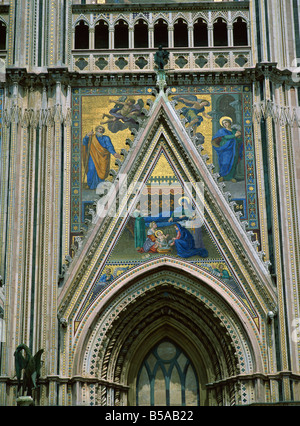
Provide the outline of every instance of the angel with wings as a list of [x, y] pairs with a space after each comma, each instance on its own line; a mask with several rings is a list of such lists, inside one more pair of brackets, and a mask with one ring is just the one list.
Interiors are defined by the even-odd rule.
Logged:
[[128, 128], [131, 130], [133, 128], [138, 129], [139, 124], [136, 120], [137, 117], [142, 117], [142, 110], [144, 106], [144, 103], [142, 99], [140, 99], [136, 102], [134, 98], [127, 98], [127, 96], [123, 96], [116, 100], [109, 100], [110, 103], [115, 103], [114, 107], [110, 110], [108, 114], [104, 113], [101, 120], [108, 119], [100, 123], [103, 124], [107, 124], [109, 130], [113, 133], [124, 130]]
[[194, 135], [196, 133], [197, 127], [199, 127], [203, 121], [203, 117], [208, 118], [206, 119], [212, 120], [212, 117], [206, 113], [205, 109], [210, 106], [210, 102], [208, 100], [199, 98], [195, 95], [186, 95], [182, 96], [175, 96], [173, 99], [184, 104], [186, 106], [181, 109], [181, 114], [187, 119], [188, 123], [187, 127], [192, 127]]

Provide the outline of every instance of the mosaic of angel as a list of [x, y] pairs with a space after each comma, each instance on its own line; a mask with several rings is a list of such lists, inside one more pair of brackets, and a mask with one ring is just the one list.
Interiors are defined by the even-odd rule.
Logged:
[[127, 96], [121, 96], [117, 101], [109, 99], [109, 102], [114, 104], [113, 108], [109, 110], [109, 113], [103, 113], [102, 118], [101, 124], [107, 124], [108, 128], [112, 133], [116, 133], [123, 130], [128, 129], [137, 129], [139, 125], [136, 120], [137, 117], [143, 117], [142, 111], [144, 107], [144, 102], [141, 98], [136, 101], [132, 98], [128, 98]]
[[199, 98], [195, 95], [187, 95], [183, 96], [175, 96], [173, 99], [186, 105], [185, 107], [181, 108], [181, 114], [186, 118], [188, 122], [187, 127], [191, 127], [196, 135], [196, 129], [200, 126], [204, 119], [203, 117], [208, 118], [206, 119], [212, 120], [212, 117], [206, 113], [205, 109], [210, 106], [210, 102], [207, 100]]

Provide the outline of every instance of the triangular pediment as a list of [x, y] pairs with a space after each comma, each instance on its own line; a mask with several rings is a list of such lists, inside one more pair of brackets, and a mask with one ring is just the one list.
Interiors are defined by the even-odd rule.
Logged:
[[[186, 119], [176, 107], [176, 100], [161, 90], [150, 105], [139, 128], [133, 132], [135, 136], [133, 140], [128, 142], [129, 148], [124, 155], [124, 159], [112, 173], [112, 180], [100, 186], [92, 223], [69, 267], [60, 297], [61, 316], [72, 316], [78, 326], [96, 300], [129, 273], [134, 274], [135, 268], [158, 259], [166, 258], [188, 263], [198, 270], [200, 279], [202, 270], [219, 279], [250, 313], [255, 323], [259, 324], [258, 316], [275, 306], [276, 295], [262, 253], [258, 252], [256, 243], [252, 241], [252, 233], [247, 221], [241, 221], [241, 215], [236, 212], [229, 193], [224, 191], [225, 184], [218, 182], [219, 174], [215, 173], [209, 157], [198, 143], [198, 137], [186, 123]], [[168, 222], [178, 204], [178, 198], [188, 200], [188, 207], [201, 218], [198, 235], [195, 235], [195, 226], [188, 224], [189, 234], [193, 236], [192, 245], [182, 243], [181, 250], [176, 249], [176, 244], [164, 245], [165, 250], [148, 251], [143, 247], [149, 232], [152, 215], [145, 217], [142, 226], [143, 238], [134, 234], [138, 229], [137, 219], [142, 196], [144, 201], [151, 187], [157, 197], [153, 203], [158, 209], [156, 213], [160, 219], [164, 210], [163, 194], [170, 190], [171, 198], [170, 210], [164, 221], [155, 220], [160, 230], [169, 237], [163, 243], [168, 243], [177, 237], [174, 225]], [[195, 242], [200, 234], [203, 251], [191, 252], [191, 256], [184, 256], [184, 250], [195, 248]], [[186, 223], [182, 221], [181, 226], [186, 229]]]

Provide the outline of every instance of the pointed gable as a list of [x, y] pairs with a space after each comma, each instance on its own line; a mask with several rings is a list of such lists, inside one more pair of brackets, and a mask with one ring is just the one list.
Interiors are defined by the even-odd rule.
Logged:
[[[201, 140], [201, 136], [213, 133], [213, 124], [207, 116], [205, 125], [210, 127], [209, 132], [194, 131], [191, 124], [198, 118], [198, 128], [206, 119], [197, 115], [198, 102], [189, 112], [189, 103], [194, 98], [177, 96], [168, 88], [166, 93], [162, 90], [156, 94], [154, 101], [149, 101], [150, 108], [146, 110], [138, 128], [133, 128], [134, 140], [126, 140], [129, 147], [123, 154], [124, 161], [117, 161], [118, 169], [112, 173], [112, 179], [99, 189], [93, 222], [69, 268], [61, 294], [61, 315], [73, 317], [77, 328], [93, 304], [98, 303], [116, 286], [120, 289], [125, 281], [144, 265], [145, 269], [156, 259], [165, 259], [169, 263], [181, 262], [196, 268], [199, 278], [208, 273], [237, 298], [251, 314], [255, 323], [259, 328], [259, 316], [275, 306], [276, 295], [262, 253], [258, 253], [256, 241], [252, 241], [253, 233], [248, 221], [241, 220], [241, 214], [234, 209], [236, 203], [226, 189], [226, 184], [219, 181], [220, 175], [214, 171], [215, 166], [207, 151], [213, 156], [213, 148]], [[189, 211], [185, 218], [185, 212], [174, 221], [174, 213], [182, 204], [183, 199]], [[196, 227], [192, 219], [195, 215], [201, 221]], [[209, 92], [196, 99], [209, 100]], [[213, 102], [207, 102], [213, 115]], [[182, 232], [182, 242], [178, 236]], [[247, 127], [244, 134], [247, 139]], [[176, 230], [175, 223], [180, 223]]]

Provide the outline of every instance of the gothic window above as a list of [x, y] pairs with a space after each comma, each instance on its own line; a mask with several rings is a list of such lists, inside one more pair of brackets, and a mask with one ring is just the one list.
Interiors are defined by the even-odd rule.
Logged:
[[2, 22], [0, 20], [0, 50], [5, 50], [6, 48], [6, 42], [7, 32], [6, 25]]
[[115, 48], [128, 48], [129, 46], [129, 34], [128, 25], [124, 20], [120, 19], [116, 24], [114, 28], [114, 40]]
[[141, 20], [140, 20], [135, 24], [134, 29], [134, 47], [137, 48], [148, 48], [148, 26], [145, 21]]
[[108, 49], [109, 47], [109, 35], [108, 26], [106, 22], [102, 20], [95, 26], [95, 48], [98, 49]]
[[81, 20], [77, 26], [75, 28], [75, 49], [89, 49], [89, 28], [87, 24], [82, 20]]
[[188, 27], [186, 22], [182, 19], [178, 19], [176, 23], [174, 25], [174, 46], [177, 47], [187, 47], [188, 45]]
[[220, 18], [218, 18], [215, 22], [213, 28], [214, 42], [214, 46], [228, 46], [228, 41], [227, 24], [224, 19]]
[[167, 22], [162, 19], [159, 19], [154, 25], [154, 47], [159, 47], [161, 44], [164, 48], [168, 46], [168, 26]]
[[247, 24], [242, 18], [239, 18], [234, 22], [233, 27], [233, 34], [234, 46], [247, 46], [248, 44]]
[[194, 24], [194, 46], [197, 47], [207, 47], [208, 45], [208, 32], [207, 23], [202, 19], [198, 19]]

